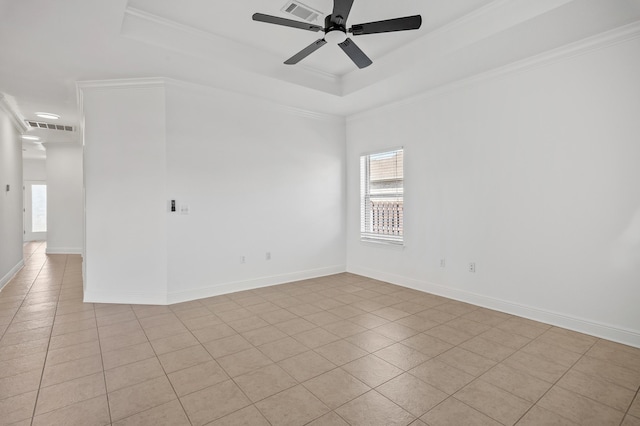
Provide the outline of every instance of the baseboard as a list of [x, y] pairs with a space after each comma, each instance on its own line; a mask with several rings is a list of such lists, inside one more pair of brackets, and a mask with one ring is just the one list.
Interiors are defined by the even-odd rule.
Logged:
[[351, 265], [347, 268], [348, 272], [413, 289], [464, 302], [541, 322], [624, 344], [640, 348], [640, 332], [618, 327], [543, 309], [519, 304], [508, 301], [474, 293], [408, 277], [392, 274], [363, 267]]
[[47, 247], [46, 250], [46, 254], [82, 254], [84, 250], [80, 247]]
[[147, 293], [125, 292], [105, 292], [86, 290], [85, 288], [83, 302], [87, 303], [124, 304], [149, 305], [167, 305], [167, 297], [166, 293]]
[[9, 272], [0, 279], [0, 292], [8, 282], [24, 267], [24, 259], [21, 259]]
[[264, 287], [320, 277], [341, 273], [346, 271], [346, 265], [336, 265], [328, 267], [270, 276], [262, 277], [253, 279], [220, 284], [213, 286], [181, 291], [169, 292], [167, 300], [169, 304], [179, 303], [221, 295], [235, 292], [255, 289]]

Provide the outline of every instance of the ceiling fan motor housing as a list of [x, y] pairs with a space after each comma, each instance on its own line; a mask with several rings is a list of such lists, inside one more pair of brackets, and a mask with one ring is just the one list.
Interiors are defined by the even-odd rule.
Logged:
[[337, 44], [344, 42], [347, 38], [346, 31], [345, 21], [342, 17], [338, 17], [338, 19], [334, 20], [332, 15], [328, 15], [325, 19], [325, 35], [324, 40], [330, 43]]

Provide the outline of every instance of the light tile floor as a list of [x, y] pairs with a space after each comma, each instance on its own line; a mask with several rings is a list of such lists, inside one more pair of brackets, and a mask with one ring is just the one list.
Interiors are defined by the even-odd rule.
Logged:
[[26, 244], [26, 266], [0, 294], [0, 424], [33, 425], [374, 425], [640, 425], [640, 350], [555, 327], [349, 274], [343, 274], [168, 306], [82, 304], [81, 258], [73, 255], [44, 255], [44, 244]]

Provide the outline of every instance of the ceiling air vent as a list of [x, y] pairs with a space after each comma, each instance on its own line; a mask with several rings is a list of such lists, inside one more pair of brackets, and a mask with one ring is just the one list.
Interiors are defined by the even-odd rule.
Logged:
[[74, 130], [73, 126], [60, 125], [34, 121], [29, 120], [25, 120], [26, 124], [31, 128], [46, 129], [53, 130], [57, 130], [73, 132]]
[[308, 22], [316, 22], [322, 13], [298, 1], [288, 1], [282, 9], [286, 13], [290, 14], [296, 17], [304, 20]]

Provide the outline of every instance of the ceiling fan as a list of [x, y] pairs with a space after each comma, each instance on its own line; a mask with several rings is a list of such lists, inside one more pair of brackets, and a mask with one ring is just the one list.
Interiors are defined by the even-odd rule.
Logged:
[[329, 42], [339, 45], [360, 70], [372, 64], [371, 60], [352, 40], [347, 37], [347, 33], [351, 33], [353, 36], [419, 29], [423, 19], [418, 15], [372, 22], [354, 25], [347, 30], [346, 22], [352, 7], [354, 0], [334, 0], [333, 12], [325, 18], [325, 26], [323, 27], [302, 22], [259, 13], [253, 14], [253, 20], [315, 32], [321, 31], [325, 33], [324, 37], [314, 42], [284, 62], [288, 65], [296, 64]]

